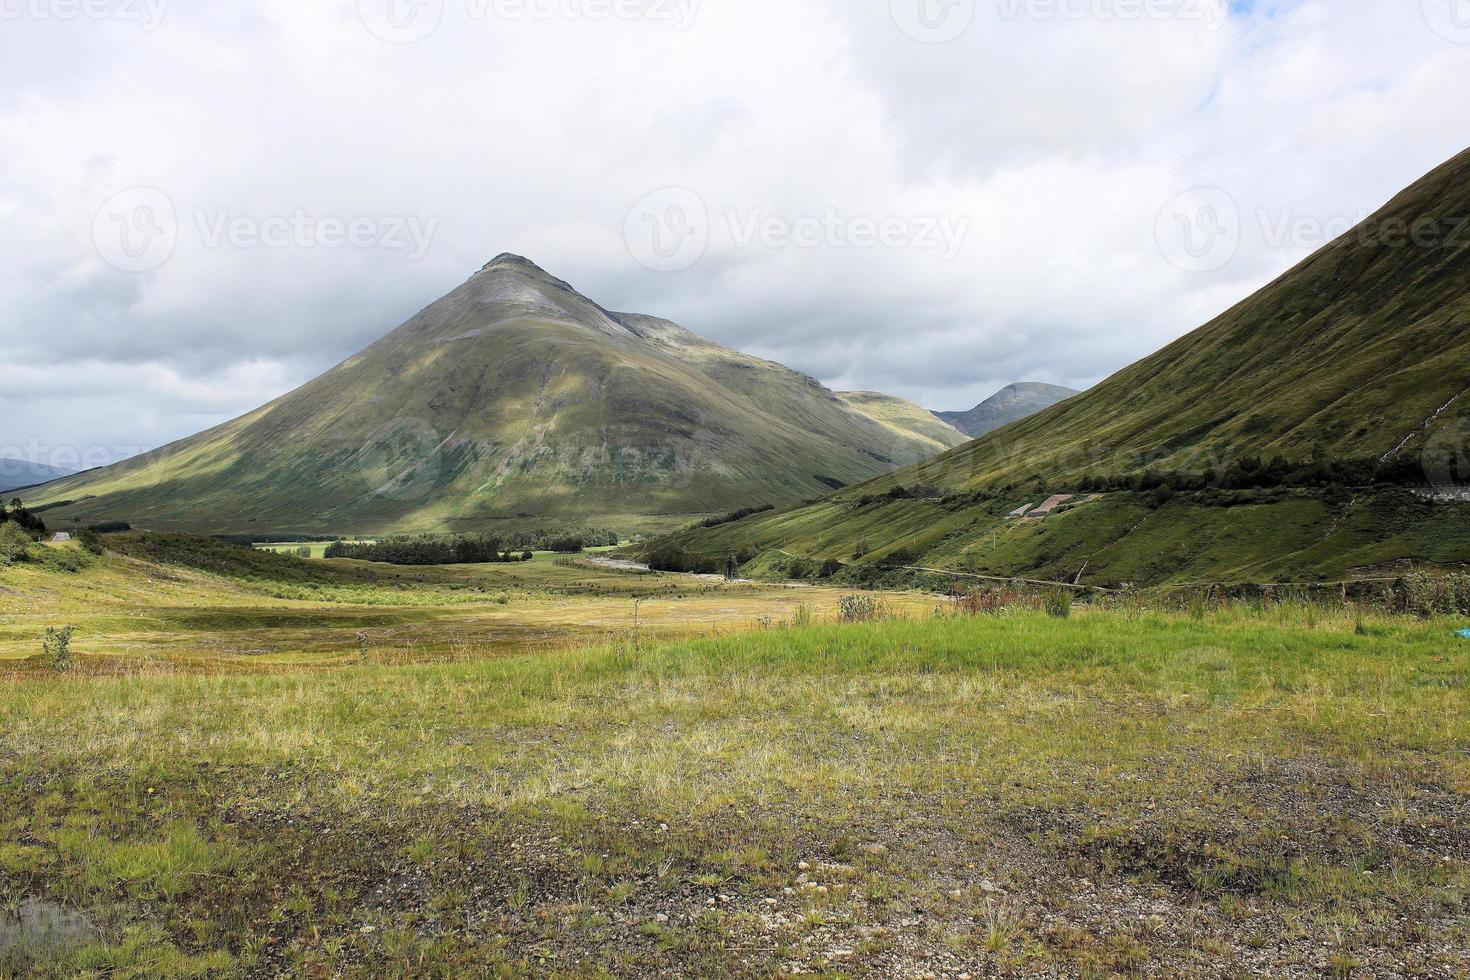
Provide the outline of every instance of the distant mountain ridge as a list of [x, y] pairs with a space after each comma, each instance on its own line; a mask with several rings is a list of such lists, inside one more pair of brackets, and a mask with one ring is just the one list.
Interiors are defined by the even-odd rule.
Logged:
[[952, 425], [973, 438], [978, 438], [1012, 423], [1026, 418], [1080, 393], [1076, 390], [1061, 386], [1034, 382], [1019, 382], [1007, 386], [969, 411], [961, 412], [933, 412], [935, 416]]
[[256, 411], [157, 451], [48, 486], [47, 499], [77, 501], [52, 513], [53, 523], [117, 519], [148, 527], [210, 532], [365, 532], [473, 529], [504, 521], [639, 526], [640, 519], [709, 513], [811, 498], [923, 459], [965, 441], [916, 406], [888, 396], [869, 400], [845, 397], [784, 366], [724, 348], [662, 318], [609, 311], [523, 257], [505, 254], [380, 340], [309, 383]]
[[16, 458], [0, 458], [0, 492], [35, 486], [73, 475], [76, 471]]

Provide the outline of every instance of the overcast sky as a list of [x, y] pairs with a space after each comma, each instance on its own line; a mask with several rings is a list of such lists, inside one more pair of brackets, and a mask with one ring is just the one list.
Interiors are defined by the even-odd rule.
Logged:
[[965, 409], [1015, 379], [1086, 387], [1202, 323], [1288, 268], [1470, 141], [1470, 0], [510, 0], [0, 0], [0, 451], [66, 465], [101, 463], [220, 423], [283, 393], [370, 342], [507, 250], [526, 255], [610, 308], [663, 315], [722, 343], [785, 362], [835, 387], [889, 390], [938, 409]]

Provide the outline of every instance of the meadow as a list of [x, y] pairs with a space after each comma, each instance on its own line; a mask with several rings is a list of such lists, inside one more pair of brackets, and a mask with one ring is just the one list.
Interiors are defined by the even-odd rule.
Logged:
[[[256, 567], [255, 578], [157, 562], [158, 543], [66, 574], [19, 565], [0, 571], [6, 666], [0, 672], [0, 969], [21, 975], [702, 976], [1465, 976], [1470, 950], [1470, 647], [1450, 620], [1389, 617], [1344, 605], [1032, 608], [1021, 604], [974, 616], [932, 595], [885, 595], [857, 605], [830, 588], [787, 588], [610, 571], [573, 562], [403, 571], [324, 561]], [[61, 675], [18, 657], [40, 625], [77, 619], [77, 669]], [[454, 645], [453, 636], [491, 636], [503, 617], [544, 627], [606, 618], [595, 630], [528, 645]], [[357, 644], [381, 615], [419, 640]], [[259, 635], [270, 653], [225, 649], [221, 638]]]

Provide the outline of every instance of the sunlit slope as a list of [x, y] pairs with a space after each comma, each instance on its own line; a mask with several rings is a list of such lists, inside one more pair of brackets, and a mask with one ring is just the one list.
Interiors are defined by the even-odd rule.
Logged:
[[875, 419], [900, 436], [913, 436], [925, 441], [937, 453], [966, 443], [969, 437], [953, 425], [937, 417], [932, 413], [909, 401], [879, 392], [839, 392], [838, 396], [853, 409]]
[[621, 521], [664, 515], [685, 515], [814, 497], [924, 458], [946, 447], [927, 425], [915, 430], [857, 409], [812, 379], [779, 365], [720, 347], [664, 320], [608, 312], [523, 258], [502, 255], [463, 285], [364, 351], [296, 391], [241, 418], [133, 461], [51, 485], [34, 503], [76, 501], [49, 513], [52, 524], [120, 518], [144, 526], [212, 531], [373, 531], [420, 528], [466, 528], [507, 520]]
[[759, 515], [740, 523], [678, 536], [682, 547], [705, 554], [784, 549], [796, 554], [870, 564], [896, 556], [908, 563], [985, 573], [1071, 579], [1081, 573], [1091, 582], [1246, 581], [1356, 576], [1425, 563], [1450, 566], [1470, 561], [1465, 505], [1425, 500], [1404, 490], [1302, 488], [1279, 494], [1179, 494], [1167, 501], [1143, 493], [1106, 493], [1040, 521], [1007, 521], [1006, 514], [1056, 491], [1078, 490], [1091, 479], [1173, 471], [1207, 477], [1250, 457], [1401, 465], [1421, 483], [1467, 482], [1470, 473], [1470, 221], [1470, 154], [1462, 154], [1399, 195], [1369, 221], [1219, 318], [1077, 397], [940, 456], [836, 494], [820, 504]]
[[[1462, 154], [1426, 176], [1357, 228], [1212, 322], [1079, 396], [879, 484], [926, 482], [953, 488], [977, 488], [1021, 482], [1038, 473], [1052, 480], [1105, 471], [1129, 471], [1144, 461], [1158, 469], [1202, 470], [1247, 455], [1376, 459], [1393, 452], [1419, 452], [1470, 412], [1470, 323], [1470, 153]], [[1414, 243], [1412, 229], [1421, 229], [1421, 244]]]

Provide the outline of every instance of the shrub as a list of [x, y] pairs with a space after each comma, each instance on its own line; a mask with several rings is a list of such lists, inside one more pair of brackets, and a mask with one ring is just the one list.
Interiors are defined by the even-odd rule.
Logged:
[[845, 623], [870, 622], [884, 617], [887, 612], [886, 605], [876, 595], [847, 595], [839, 598], [838, 620]]
[[43, 639], [43, 662], [50, 669], [57, 672], [67, 672], [73, 669], [75, 665], [70, 651], [70, 643], [75, 630], [74, 626], [68, 625], [60, 628], [46, 627]]
[[959, 614], [972, 616], [983, 615], [997, 615], [1009, 608], [1026, 605], [1026, 598], [1018, 590], [1003, 588], [984, 588], [970, 590], [956, 594], [953, 598], [955, 611]]
[[77, 540], [86, 551], [93, 555], [100, 556], [105, 552], [105, 546], [101, 535], [95, 530], [89, 528], [78, 533]]
[[705, 574], [716, 574], [721, 571], [720, 563], [712, 558], [688, 552], [676, 545], [665, 543], [656, 546], [646, 553], [645, 560], [651, 570], [657, 571]]
[[1427, 618], [1438, 615], [1470, 615], [1470, 574], [1461, 573], [1439, 576], [1416, 572], [1406, 577], [1399, 588], [1400, 604], [1403, 612]]
[[1055, 589], [1048, 592], [1044, 598], [1044, 607], [1047, 614], [1055, 618], [1068, 618], [1071, 614], [1073, 602], [1073, 595], [1069, 590], [1061, 589]]
[[769, 512], [776, 508], [771, 503], [758, 506], [750, 507], [711, 517], [704, 520], [695, 525], [696, 528], [712, 528], [737, 522], [753, 515]]
[[7, 565], [16, 562], [27, 561], [30, 557], [29, 549], [32, 543], [31, 537], [15, 524], [7, 522], [0, 525], [0, 564]]

